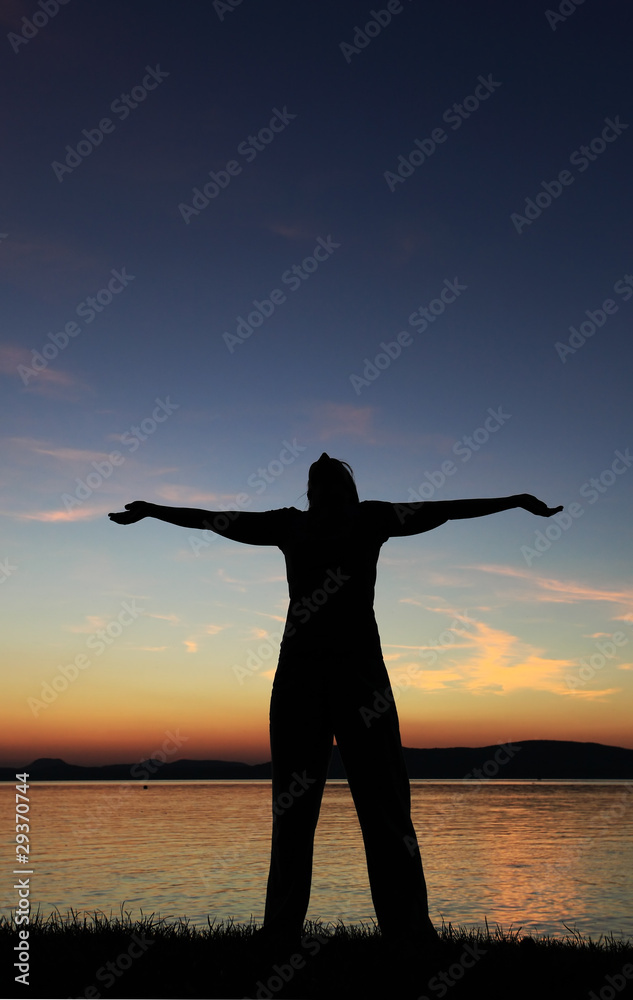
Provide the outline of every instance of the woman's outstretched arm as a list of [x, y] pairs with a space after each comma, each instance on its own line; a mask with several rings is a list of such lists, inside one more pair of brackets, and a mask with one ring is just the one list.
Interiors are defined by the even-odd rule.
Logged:
[[404, 535], [420, 533], [445, 523], [449, 520], [483, 516], [515, 508], [522, 508], [535, 515], [549, 517], [563, 509], [562, 505], [552, 508], [528, 493], [500, 498], [469, 499], [446, 501], [428, 501], [409, 503], [397, 503], [392, 505], [396, 517], [397, 527], [389, 533], [393, 535]]
[[126, 505], [123, 512], [109, 514], [110, 519], [119, 524], [132, 524], [146, 517], [151, 517], [186, 528], [209, 530], [228, 538], [245, 543], [260, 545], [278, 545], [286, 529], [291, 509], [283, 509], [260, 512], [247, 512], [235, 510], [215, 511], [193, 508], [164, 506], [143, 501], [135, 501]]
[[562, 505], [551, 509], [543, 502], [531, 495], [523, 494], [502, 498], [490, 498], [449, 501], [436, 501], [433, 505], [440, 513], [445, 512], [448, 520], [477, 517], [515, 508], [522, 508], [535, 515], [549, 517], [562, 510]]
[[135, 501], [125, 505], [125, 511], [118, 513], [109, 513], [109, 518], [117, 524], [132, 524], [146, 517], [153, 517], [182, 527], [193, 528], [207, 528], [212, 530], [212, 519], [219, 516], [221, 512], [214, 512], [200, 509], [163, 506], [143, 501]]

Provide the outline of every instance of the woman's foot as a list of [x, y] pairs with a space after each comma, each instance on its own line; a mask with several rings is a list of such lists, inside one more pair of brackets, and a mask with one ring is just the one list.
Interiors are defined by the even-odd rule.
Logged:
[[301, 946], [301, 929], [281, 928], [272, 929], [265, 925], [255, 931], [251, 938], [252, 942], [257, 948], [275, 955], [289, 955], [300, 950]]

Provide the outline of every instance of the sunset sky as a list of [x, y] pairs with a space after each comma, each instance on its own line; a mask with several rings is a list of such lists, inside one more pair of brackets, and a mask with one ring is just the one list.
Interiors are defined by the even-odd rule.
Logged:
[[518, 509], [384, 544], [379, 567], [375, 609], [407, 747], [478, 745], [532, 739], [573, 739], [633, 747], [633, 669], [631, 331], [633, 321], [632, 164], [629, 11], [624, 2], [588, 0], [564, 17], [538, 3], [362, 3], [148, 2], [92, 4], [7, 0], [0, 12], [3, 146], [0, 262], [4, 297], [0, 354], [2, 433], [0, 592], [4, 620], [2, 764], [23, 764], [43, 755], [78, 763], [133, 762], [156, 754], [259, 762], [268, 759], [268, 704], [287, 601], [283, 554], [150, 520], [123, 528], [106, 517], [131, 500], [213, 509], [304, 508], [308, 467], [324, 450], [352, 464], [362, 500], [434, 500], [530, 493], [565, 511], [548, 521]]

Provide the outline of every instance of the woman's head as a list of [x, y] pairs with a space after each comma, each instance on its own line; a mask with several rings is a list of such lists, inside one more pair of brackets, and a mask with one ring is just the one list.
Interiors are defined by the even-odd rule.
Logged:
[[324, 452], [319, 459], [311, 465], [309, 471], [307, 495], [310, 508], [336, 503], [360, 503], [351, 467], [347, 463], [331, 457]]

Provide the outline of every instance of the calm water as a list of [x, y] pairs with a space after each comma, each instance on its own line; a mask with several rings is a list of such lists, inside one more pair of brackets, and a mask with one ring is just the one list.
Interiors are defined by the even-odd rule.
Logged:
[[[263, 920], [270, 837], [270, 784], [266, 782], [154, 782], [147, 791], [139, 783], [43, 783], [30, 786], [34, 901], [46, 915], [56, 908], [118, 913], [122, 904], [134, 917], [153, 912], [167, 918], [186, 916], [199, 925], [210, 919]], [[413, 815], [421, 846], [429, 890], [432, 919], [467, 926], [498, 925], [564, 936], [566, 924], [594, 937], [608, 932], [633, 938], [633, 784], [624, 782], [512, 782], [412, 781]], [[313, 888], [308, 918], [349, 922], [370, 921], [374, 918], [359, 826], [346, 782], [327, 783], [316, 841]], [[4, 820], [0, 858], [3, 872], [13, 871], [12, 819], [13, 785], [1, 784], [0, 791]], [[1, 912], [8, 913], [15, 904], [8, 889]]]

